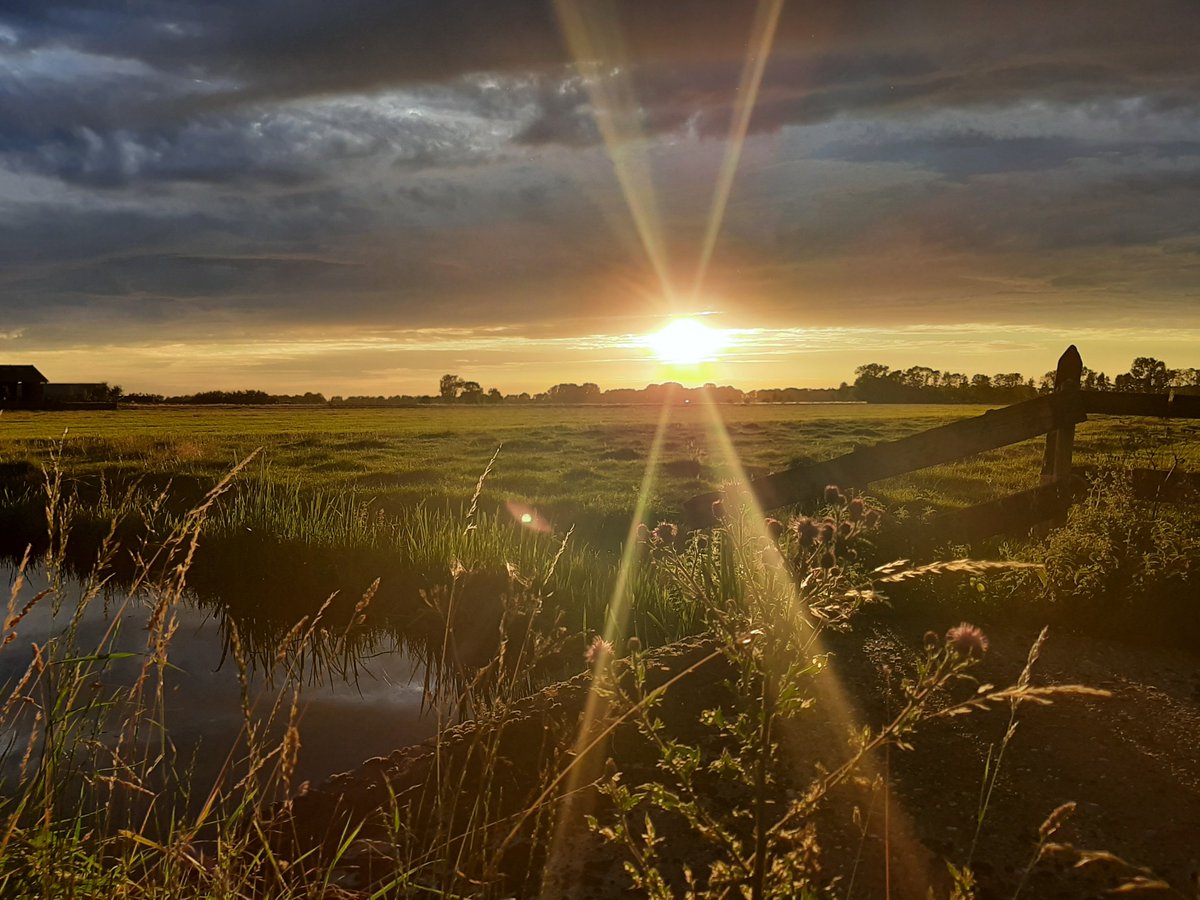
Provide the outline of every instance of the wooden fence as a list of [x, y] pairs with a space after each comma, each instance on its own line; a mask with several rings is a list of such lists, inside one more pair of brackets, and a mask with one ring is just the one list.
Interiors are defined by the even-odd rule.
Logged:
[[[1087, 483], [1090, 469], [1072, 466], [1075, 426], [1087, 420], [1089, 413], [1174, 418], [1200, 418], [1200, 396], [1083, 391], [1080, 386], [1083, 363], [1074, 344], [1059, 358], [1053, 393], [892, 441], [859, 448], [845, 455], [827, 461], [780, 471], [750, 481], [746, 486], [764, 510], [813, 501], [831, 484], [862, 490], [877, 481], [1046, 435], [1040, 485], [1022, 492], [962, 510], [946, 513], [931, 522], [929, 529], [969, 541], [1060, 518]], [[1200, 492], [1200, 479], [1183, 472], [1134, 471], [1133, 486], [1140, 495], [1179, 500]], [[692, 498], [684, 504], [685, 519], [696, 528], [715, 524], [714, 501], [725, 499], [725, 492], [712, 492]]]

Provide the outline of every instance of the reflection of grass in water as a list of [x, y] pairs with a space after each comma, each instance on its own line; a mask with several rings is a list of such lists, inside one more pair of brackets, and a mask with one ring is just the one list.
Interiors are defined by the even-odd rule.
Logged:
[[[439, 679], [430, 700], [444, 725], [454, 709], [479, 710], [508, 703], [532, 687], [541, 661], [561, 648], [563, 629], [535, 627], [559, 567], [570, 560], [570, 543], [561, 538], [543, 558], [530, 555], [546, 546], [484, 514], [423, 514], [403, 524], [364, 514], [361, 506], [295, 495], [255, 483], [217, 519], [211, 518], [219, 500], [233, 500], [224, 481], [191, 510], [176, 515], [141, 491], [104, 495], [103, 509], [115, 514], [88, 567], [83, 566], [84, 547], [74, 539], [94, 526], [99, 507], [85, 511], [54, 468], [47, 482], [49, 530], [43, 560], [52, 588], [33, 595], [18, 576], [12, 588], [0, 641], [0, 652], [24, 654], [24, 644], [16, 640], [26, 614], [39, 603], [64, 604], [69, 623], [60, 634], [35, 647], [26, 672], [0, 696], [0, 723], [15, 740], [1, 751], [20, 771], [20, 778], [0, 791], [0, 892], [14, 896], [242, 896], [325, 897], [337, 861], [354, 848], [361, 822], [351, 821], [335, 839], [330, 856], [277, 856], [288, 809], [300, 747], [299, 696], [314, 657], [352, 667], [358, 655], [379, 649], [382, 632], [365, 627], [377, 584], [360, 597], [329, 598], [288, 625], [250, 612], [224, 619], [228, 649], [242, 686], [243, 729], [213, 784], [195, 783], [188, 760], [178, 754], [167, 730], [164, 678], [197, 547], [229, 529], [291, 519], [290, 538], [363, 545], [395, 555], [419, 541], [454, 554], [439, 561], [446, 581], [424, 593], [430, 607], [443, 616], [441, 651], [428, 650]], [[455, 657], [460, 629], [456, 605], [472, 618], [471, 597], [493, 556], [517, 551], [528, 546], [528, 575], [503, 576], [518, 585], [501, 611], [496, 648], [471, 667]], [[485, 837], [469, 821], [439, 820], [441, 809], [471, 807], [486, 817], [496, 799], [488, 773], [467, 795], [455, 772], [445, 771], [427, 788], [434, 819], [424, 833], [449, 864], [448, 884], [455, 884], [453, 853], [471, 853]], [[102, 595], [119, 623], [126, 603], [149, 601], [143, 649], [132, 656], [115, 652], [116, 625], [93, 646], [81, 645], [75, 625]], [[407, 856], [405, 835], [393, 839], [395, 885], [431, 878], [420, 858]], [[123, 554], [117, 537], [135, 517], [141, 530], [126, 556], [126, 591], [113, 594], [112, 564]], [[132, 686], [105, 688], [103, 677], [116, 662], [139, 666]], [[474, 737], [470, 752], [491, 758], [497, 738], [484, 734]], [[250, 687], [254, 655], [273, 689], [261, 694]], [[66, 588], [71, 553], [83, 585], [77, 600]], [[260, 620], [277, 633], [270, 646], [255, 643], [254, 625]], [[452, 834], [458, 851], [444, 849]]]
[[[498, 640], [505, 599], [523, 594], [531, 584], [544, 593], [545, 618], [556, 618], [572, 634], [582, 634], [602, 622], [618, 559], [573, 536], [564, 546], [562, 536], [520, 527], [504, 509], [476, 512], [468, 530], [463, 509], [419, 506], [396, 513], [384, 511], [365, 493], [316, 490], [274, 480], [263, 467], [229, 488], [203, 521], [188, 588], [198, 603], [215, 608], [224, 623], [237, 622], [246, 659], [258, 670], [267, 670], [298, 617], [314, 615], [327, 597], [338, 594], [321, 615], [340, 627], [352, 616], [354, 604], [376, 577], [381, 580], [361, 628], [351, 629], [345, 639], [318, 633], [302, 660], [309, 679], [355, 673], [354, 659], [396, 645], [426, 663], [435, 657], [447, 622], [424, 598], [453, 583], [458, 569], [464, 597], [457, 607], [464, 658], [489, 657]], [[65, 549], [63, 564], [85, 576], [113, 522], [123, 550], [113, 560], [114, 575], [125, 584], [137, 577], [136, 548], [143, 553], [184, 521], [170, 495], [139, 485], [120, 493], [104, 484], [71, 491], [69, 482], [62, 501], [72, 509], [71, 537]], [[696, 619], [641, 566], [634, 574], [635, 626], [645, 641], [658, 642], [691, 630]], [[12, 540], [4, 549], [14, 555], [45, 528], [42, 490], [10, 491], [0, 509]], [[39, 551], [46, 549], [44, 539], [33, 541]]]

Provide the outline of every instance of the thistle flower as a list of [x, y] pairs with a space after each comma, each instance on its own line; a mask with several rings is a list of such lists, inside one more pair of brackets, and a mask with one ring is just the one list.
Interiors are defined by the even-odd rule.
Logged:
[[826, 486], [824, 490], [824, 499], [827, 504], [840, 504], [845, 502], [846, 498], [839, 487], [831, 484]]
[[725, 508], [723, 500], [718, 499], [713, 502], [711, 508], [712, 517], [717, 520], [725, 519]]
[[988, 649], [989, 643], [987, 638], [980, 628], [966, 622], [963, 622], [947, 631], [945, 643], [961, 656], [982, 656]]
[[863, 516], [865, 509], [864, 500], [860, 497], [856, 497], [847, 502], [846, 514], [849, 521], [854, 522], [858, 521]]
[[805, 518], [799, 518], [793, 521], [792, 526], [802, 546], [806, 546], [812, 543], [816, 539], [819, 530], [817, 525], [811, 519]]
[[675, 524], [667, 522], [660, 522], [653, 531], [653, 536], [654, 540], [660, 543], [672, 543], [678, 537], [678, 529]]
[[848, 522], [842, 522], [838, 527], [838, 535], [843, 538], [849, 538], [853, 530], [852, 523]]
[[774, 541], [778, 541], [785, 529], [783, 523], [774, 517], [770, 517], [765, 520], [766, 533]]
[[835, 525], [827, 520], [819, 526], [818, 535], [818, 540], [822, 543], [831, 543], [834, 539], [836, 532]]
[[613, 645], [602, 637], [597, 635], [585, 651], [584, 658], [588, 666], [594, 666], [600, 662], [611, 658], [613, 654]]

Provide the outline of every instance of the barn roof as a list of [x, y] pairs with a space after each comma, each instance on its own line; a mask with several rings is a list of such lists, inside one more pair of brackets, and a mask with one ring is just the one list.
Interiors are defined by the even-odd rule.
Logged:
[[23, 383], [36, 382], [46, 384], [49, 380], [33, 365], [0, 365], [0, 383], [10, 383], [19, 382]]

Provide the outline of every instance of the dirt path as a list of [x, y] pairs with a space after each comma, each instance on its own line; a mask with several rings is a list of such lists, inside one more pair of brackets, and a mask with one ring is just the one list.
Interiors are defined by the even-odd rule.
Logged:
[[[1190, 654], [1079, 636], [1051, 634], [1034, 669], [1036, 683], [1085, 684], [1112, 691], [1112, 698], [1067, 698], [1047, 707], [1026, 704], [1019, 710], [1017, 729], [1007, 749], [974, 856], [973, 867], [981, 882], [980, 897], [1012, 897], [1035, 849], [1039, 826], [1058, 805], [1075, 801], [1077, 809], [1054, 839], [1084, 850], [1107, 851], [1156, 873], [1184, 896], [1197, 897], [1196, 880], [1200, 867], [1200, 658]], [[1007, 710], [961, 718], [916, 737], [917, 753], [892, 755], [897, 797], [922, 846], [937, 856], [960, 863], [966, 860], [975, 830], [975, 817], [989, 746], [998, 745], [1009, 723]], [[1111, 886], [1121, 867], [1100, 862], [1075, 871], [1044, 862], [1031, 873], [1023, 895], [1077, 897]], [[1036, 631], [991, 629], [991, 649], [976, 673], [985, 680], [1004, 685], [1016, 678], [1036, 637]], [[865, 673], [910, 664], [920, 637], [877, 626], [861, 643]]]
[[[855, 787], [832, 797], [818, 829], [827, 873], [843, 873], [839, 896], [925, 898], [931, 885], [939, 897], [949, 892], [946, 862], [970, 863], [979, 880], [979, 898], [1012, 897], [1020, 885], [1024, 898], [1097, 897], [1135, 872], [1105, 860], [1074, 869], [1074, 855], [1056, 854], [1030, 869], [1041, 823], [1062, 803], [1075, 802], [1076, 810], [1053, 839], [1083, 850], [1110, 852], [1165, 879], [1178, 896], [1196, 898], [1200, 856], [1200, 656], [1077, 636], [1051, 634], [1035, 670], [1035, 683], [1082, 684], [1111, 690], [1111, 698], [1072, 697], [1048, 706], [1022, 705], [972, 858], [971, 853], [986, 758], [1009, 726], [1008, 708], [931, 723], [915, 736], [915, 753], [893, 752], [873, 764], [892, 786], [886, 832], [879, 793]], [[795, 756], [797, 784], [806, 785], [814, 758], [833, 765], [846, 755], [845, 732], [850, 724], [879, 726], [899, 699], [898, 680], [915, 665], [923, 633], [899, 624], [866, 624], [829, 642], [834, 661], [816, 714], [785, 741], [785, 751]], [[550, 863], [517, 893], [534, 897], [539, 879], [543, 896], [589, 898], [627, 896], [622, 852], [581, 828], [562, 845], [561, 864]], [[420, 785], [429, 769], [430, 749], [417, 747], [377, 761], [318, 790], [296, 809], [315, 833], [339, 818], [338, 811], [379, 802], [381, 779], [396, 788]], [[528, 763], [550, 748], [549, 735], [572, 737], [587, 679], [576, 679], [523, 702], [505, 739], [528, 777], [537, 769]], [[1032, 630], [989, 627], [990, 651], [974, 672], [983, 680], [1003, 686], [1017, 679], [1037, 634]], [[695, 723], [699, 711], [719, 689], [721, 674], [707, 671], [663, 709], [679, 739], [702, 744], [712, 735]], [[702, 850], [693, 835], [665, 824], [664, 859], [704, 871]], [[622, 756], [620, 740], [614, 749], [629, 784], [653, 775], [653, 760]], [[708, 650], [694, 644], [662, 653], [664, 674]], [[871, 815], [865, 836], [850, 825], [854, 805]], [[531, 790], [518, 776], [511, 790]], [[830, 716], [836, 697], [844, 716]], [[477, 725], [462, 729], [465, 742]]]

